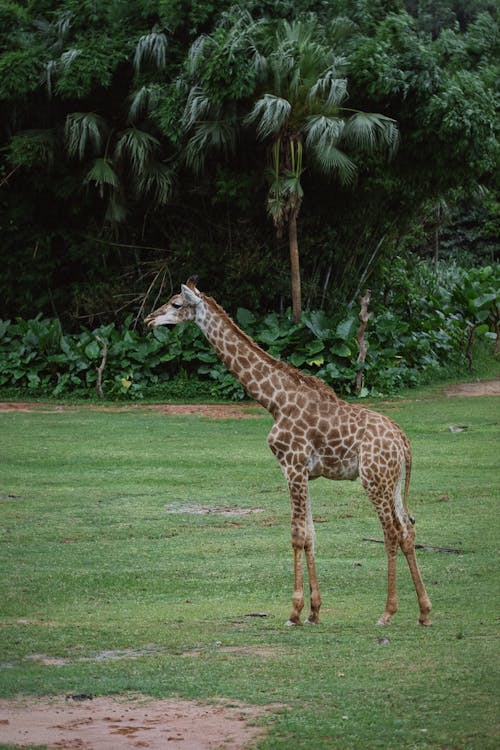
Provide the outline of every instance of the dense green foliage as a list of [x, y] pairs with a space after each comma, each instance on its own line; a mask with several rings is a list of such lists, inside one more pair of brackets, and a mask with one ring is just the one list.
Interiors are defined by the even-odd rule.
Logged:
[[[493, 603], [499, 585], [491, 557], [499, 534], [494, 519], [498, 506], [498, 397], [445, 398], [420, 391], [413, 397], [379, 405], [408, 433], [414, 450], [410, 506], [416, 518], [417, 543], [460, 550], [460, 555], [417, 550], [420, 567], [433, 604], [433, 628], [418, 627], [415, 591], [401, 554], [398, 573], [399, 611], [388, 629], [374, 625], [385, 601], [386, 565], [383, 545], [363, 542], [363, 536], [382, 538], [379, 521], [359, 483], [316, 480], [309, 489], [316, 526], [317, 562], [323, 600], [320, 626], [285, 628], [293, 585], [293, 563], [290, 545], [290, 509], [285, 480], [265, 441], [272, 417], [234, 420], [160, 414], [149, 409], [81, 407], [0, 414], [1, 485], [0, 606], [0, 697], [5, 698], [69, 694], [179, 696], [207, 703], [244, 701], [269, 707], [259, 750], [446, 750], [497, 750], [498, 744], [497, 670], [498, 612]], [[469, 429], [453, 434], [447, 425], [467, 424]]]
[[[277, 238], [265, 212], [270, 180], [267, 167], [273, 160], [262, 125], [263, 103], [282, 104], [295, 91], [295, 122], [304, 122], [305, 146], [324, 145], [310, 152], [333, 165], [357, 165], [356, 181], [329, 178], [330, 169], [314, 170], [314, 159], [299, 173], [297, 159], [279, 175], [280, 196], [297, 194], [299, 176], [301, 203], [299, 230], [304, 310], [321, 309], [338, 316], [344, 304], [354, 301], [368, 281], [373, 290], [383, 288], [381, 270], [394, 257], [414, 250], [441, 255], [467, 250], [468, 266], [491, 262], [499, 227], [496, 121], [499, 45], [496, 5], [489, 0], [418, 2], [398, 0], [249, 1], [243, 9], [228, 2], [157, 0], [97, 3], [85, 0], [34, 0], [26, 4], [10, 0], [0, 6], [0, 211], [1, 245], [0, 317], [58, 316], [69, 330], [123, 322], [130, 313], [137, 316], [195, 271], [231, 312], [242, 306], [261, 311], [281, 311], [290, 305], [290, 275], [287, 240]], [[353, 131], [329, 125], [306, 90], [326, 93], [329, 82], [332, 103], [346, 111], [370, 113]], [[323, 63], [336, 59], [336, 76], [329, 73], [315, 90], [308, 75], [318, 68], [318, 57], [297, 56], [298, 40], [283, 39], [283, 18], [294, 28], [312, 29], [306, 52], [321, 51]], [[368, 138], [376, 139], [374, 112], [381, 122], [397, 122], [399, 147], [390, 160], [366, 147]], [[278, 59], [290, 61], [290, 77], [275, 68]], [[264, 83], [271, 72], [277, 91]], [[342, 136], [350, 149], [345, 162]]]
[[[440, 273], [424, 262], [417, 264], [410, 282], [403, 262], [390, 266], [390, 283], [382, 299], [375, 299], [366, 335], [368, 350], [366, 361], [358, 362], [359, 350], [356, 336], [359, 325], [358, 310], [345, 308], [337, 315], [316, 311], [304, 313], [300, 323], [294, 324], [290, 316], [274, 313], [258, 316], [244, 307], [237, 310], [237, 322], [270, 354], [308, 372], [318, 375], [340, 393], [362, 395], [393, 392], [401, 387], [419, 384], [453, 369], [466, 371], [465, 356], [472, 367], [472, 337], [482, 340], [495, 339], [498, 352], [500, 265], [466, 272], [445, 265]], [[0, 389], [16, 388], [32, 395], [95, 397], [98, 383], [98, 368], [102, 366], [102, 394], [109, 398], [142, 398], [156, 394], [171, 398], [188, 398], [195, 395], [239, 399], [245, 396], [243, 388], [226, 370], [194, 323], [169, 329], [159, 328], [146, 335], [132, 329], [130, 317], [120, 328], [111, 323], [93, 330], [85, 329], [78, 334], [63, 333], [59, 319], [45, 319], [38, 316], [32, 320], [0, 321]], [[359, 370], [362, 374], [361, 389], [355, 389]]]

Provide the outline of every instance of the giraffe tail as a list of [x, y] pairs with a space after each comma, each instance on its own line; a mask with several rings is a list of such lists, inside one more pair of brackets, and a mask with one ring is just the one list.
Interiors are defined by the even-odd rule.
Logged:
[[415, 525], [415, 518], [410, 514], [408, 504], [408, 498], [410, 481], [411, 477], [412, 461], [411, 447], [408, 441], [406, 441], [405, 448], [405, 480], [403, 496], [403, 506], [404, 510], [408, 517], [412, 525]]

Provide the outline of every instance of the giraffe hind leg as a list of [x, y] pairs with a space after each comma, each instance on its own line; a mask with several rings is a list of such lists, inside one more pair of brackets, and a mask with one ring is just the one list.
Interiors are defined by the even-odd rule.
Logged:
[[396, 580], [397, 574], [397, 555], [399, 544], [399, 533], [392, 523], [387, 523], [386, 519], [383, 520], [379, 513], [382, 522], [387, 559], [387, 597], [384, 611], [378, 620], [377, 625], [385, 626], [390, 624], [392, 617], [398, 610], [397, 589], [397, 584]]
[[[377, 513], [383, 530], [387, 561], [387, 595], [385, 608], [376, 625], [389, 625], [393, 616], [398, 611], [397, 588], [397, 555], [400, 542], [400, 527], [399, 514], [396, 508], [396, 494], [400, 486], [397, 478], [390, 482], [374, 472], [368, 472], [363, 470], [364, 463], [361, 464], [360, 478], [363, 486]], [[367, 465], [370, 465], [371, 461], [367, 461]]]
[[310, 613], [306, 622], [309, 624], [315, 624], [319, 623], [319, 613], [321, 605], [321, 598], [315, 560], [315, 532], [309, 490], [307, 493], [306, 516], [306, 535], [304, 547], [309, 581], [310, 595]]
[[419, 623], [424, 626], [429, 626], [432, 624], [429, 616], [431, 609], [431, 603], [425, 588], [418, 565], [416, 557], [414, 540], [415, 534], [413, 527], [411, 527], [408, 534], [400, 543], [401, 548], [406, 558], [414, 584], [420, 608]]

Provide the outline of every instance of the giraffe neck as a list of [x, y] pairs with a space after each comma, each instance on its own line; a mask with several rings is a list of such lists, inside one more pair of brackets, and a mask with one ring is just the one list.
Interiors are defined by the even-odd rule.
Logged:
[[240, 329], [213, 299], [204, 295], [203, 299], [204, 303], [196, 320], [198, 325], [216, 352], [219, 358], [231, 373], [241, 384], [248, 394], [274, 415], [285, 393], [292, 387], [297, 387], [293, 377], [295, 370], [286, 364], [277, 360], [263, 350], [246, 334]]

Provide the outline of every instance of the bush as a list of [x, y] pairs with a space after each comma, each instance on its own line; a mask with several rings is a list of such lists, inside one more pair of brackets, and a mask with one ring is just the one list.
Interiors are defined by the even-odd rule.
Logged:
[[[300, 324], [293, 324], [290, 315], [269, 314], [259, 318], [245, 308], [238, 309], [236, 317], [238, 324], [272, 355], [323, 379], [343, 395], [355, 394], [356, 375], [361, 369], [363, 384], [360, 395], [389, 394], [401, 388], [428, 382], [445, 371], [465, 364], [465, 354], [470, 362], [471, 330], [479, 337], [495, 339], [498, 334], [498, 289], [500, 285], [500, 266], [464, 271], [455, 267], [439, 268], [420, 262], [410, 278], [403, 263], [396, 262], [390, 268], [390, 284], [382, 298], [373, 300], [373, 309], [366, 334], [368, 351], [365, 363], [358, 362], [357, 332], [359, 324], [357, 312], [346, 308], [335, 317], [318, 310], [304, 313]], [[84, 329], [78, 334], [64, 334], [58, 319], [43, 319], [39, 316], [30, 320], [0, 321], [0, 389], [16, 389], [36, 395], [94, 397], [101, 369], [103, 394], [109, 399], [139, 399], [145, 396], [173, 399], [216, 398], [239, 400], [245, 397], [245, 390], [228, 372], [198, 328], [192, 324], [169, 329], [160, 327], [145, 335], [132, 329], [130, 317], [119, 329], [113, 323], [93, 330]]]

